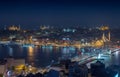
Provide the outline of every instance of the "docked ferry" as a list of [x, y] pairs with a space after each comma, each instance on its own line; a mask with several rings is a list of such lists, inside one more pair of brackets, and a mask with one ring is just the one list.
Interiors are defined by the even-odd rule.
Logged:
[[23, 44], [22, 47], [34, 47], [36, 45], [32, 44]]

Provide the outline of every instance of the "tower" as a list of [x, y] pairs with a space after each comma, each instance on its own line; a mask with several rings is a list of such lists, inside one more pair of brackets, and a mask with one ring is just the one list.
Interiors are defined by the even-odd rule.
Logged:
[[18, 29], [19, 31], [21, 28], [20, 23]]
[[105, 34], [103, 32], [102, 36], [102, 40], [105, 42], [106, 41], [105, 38]]
[[110, 32], [108, 32], [108, 36], [106, 37], [104, 32], [102, 35], [102, 40], [105, 42], [107, 42], [111, 40], [111, 36]]
[[108, 39], [110, 42], [111, 38], [111, 35], [109, 31], [108, 35]]

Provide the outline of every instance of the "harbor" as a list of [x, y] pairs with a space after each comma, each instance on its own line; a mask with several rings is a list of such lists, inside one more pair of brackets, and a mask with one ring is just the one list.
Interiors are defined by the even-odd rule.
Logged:
[[[38, 72], [39, 71], [43, 72], [47, 71], [51, 69], [58, 70], [58, 68], [62, 70], [63, 70], [63, 67], [56, 67], [56, 65], [59, 65], [60, 60], [69, 60], [70, 58], [71, 62], [76, 62], [80, 65], [86, 65], [88, 69], [92, 69], [90, 67], [91, 64], [96, 62], [99, 61], [100, 61], [105, 64], [105, 67], [107, 67], [111, 65], [118, 65], [120, 64], [118, 60], [117, 60], [119, 57], [120, 49], [118, 48], [98, 48], [90, 47], [78, 49], [74, 47], [61, 47], [57, 48], [51, 47], [38, 47], [26, 46], [24, 47], [20, 45], [16, 46], [12, 45], [14, 46], [7, 47], [9, 46], [0, 46], [0, 50], [1, 49], [5, 52], [0, 52], [2, 55], [1, 56], [1, 58], [7, 58], [8, 56], [12, 56], [12, 58], [19, 59], [21, 58], [22, 59], [24, 58], [24, 62], [19, 61], [16, 63], [22, 64], [22, 67], [21, 65], [17, 65], [16, 69], [18, 70], [22, 70], [23, 66], [27, 66], [27, 68], [29, 68], [27, 72], [28, 74], [30, 71], [30, 70], [34, 72]], [[16, 48], [16, 47], [20, 49], [18, 51]], [[45, 58], [43, 62], [43, 60], [44, 57], [48, 59], [46, 59]], [[45, 56], [40, 56], [40, 54], [43, 55]], [[92, 49], [88, 51], [87, 49]], [[27, 55], [27, 57], [24, 57], [25, 56]], [[3, 55], [5, 56], [2, 57], [2, 56]], [[48, 61], [49, 58], [49, 63]], [[47, 60], [47, 62], [45, 61]], [[81, 52], [83, 53], [80, 53]], [[4, 54], [5, 53], [7, 54]], [[52, 55], [49, 55], [50, 54]], [[55, 57], [52, 57], [53, 56]]]

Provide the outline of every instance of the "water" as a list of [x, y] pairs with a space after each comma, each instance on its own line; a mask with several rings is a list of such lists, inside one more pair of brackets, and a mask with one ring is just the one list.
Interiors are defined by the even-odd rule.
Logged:
[[0, 46], [0, 58], [3, 59], [1, 58], [6, 58], [10, 56], [13, 56], [13, 58], [18, 58], [25, 59], [26, 63], [31, 65], [33, 66], [40, 67], [44, 67], [50, 65], [52, 61], [57, 62], [59, 61], [59, 58], [64, 56], [69, 57], [75, 56], [76, 52], [77, 49], [73, 47], [64, 47], [60, 48], [50, 47], [33, 47], [35, 48], [31, 47], [25, 47], [14, 45], [10, 46]]
[[[26, 63], [31, 65], [33, 66], [40, 67], [44, 67], [50, 65], [52, 61], [57, 62], [58, 62], [60, 57], [67, 57], [65, 58], [76, 56], [77, 52], [78, 50], [79, 52], [79, 49], [72, 47], [63, 47], [59, 48], [53, 47], [49, 46], [51, 47], [33, 47], [35, 48], [31, 47], [24, 47], [15, 45], [11, 46], [4, 46], [0, 45], [0, 59], [4, 58], [8, 58], [9, 56], [13, 56], [13, 58], [18, 58], [25, 59]], [[109, 64], [120, 65], [120, 51], [116, 51], [118, 52], [112, 53], [114, 54], [110, 56], [107, 63]]]
[[118, 51], [114, 53], [113, 54], [111, 57], [111, 64], [116, 65], [120, 65], [120, 51]]

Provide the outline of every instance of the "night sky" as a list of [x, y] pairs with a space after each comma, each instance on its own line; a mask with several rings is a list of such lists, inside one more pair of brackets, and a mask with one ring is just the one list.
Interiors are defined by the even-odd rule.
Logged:
[[11, 25], [15, 24], [16, 25], [20, 24], [20, 25], [28, 27], [33, 26], [39, 26], [44, 24], [47, 25], [58, 26], [62, 25], [66, 26], [77, 25], [85, 25], [87, 24], [89, 26], [99, 24], [108, 24], [111, 26], [119, 26], [120, 24], [120, 2], [111, 1], [97, 0], [76, 0], [4, 0], [2, 1], [0, 0], [0, 25], [2, 26], [7, 25]]

